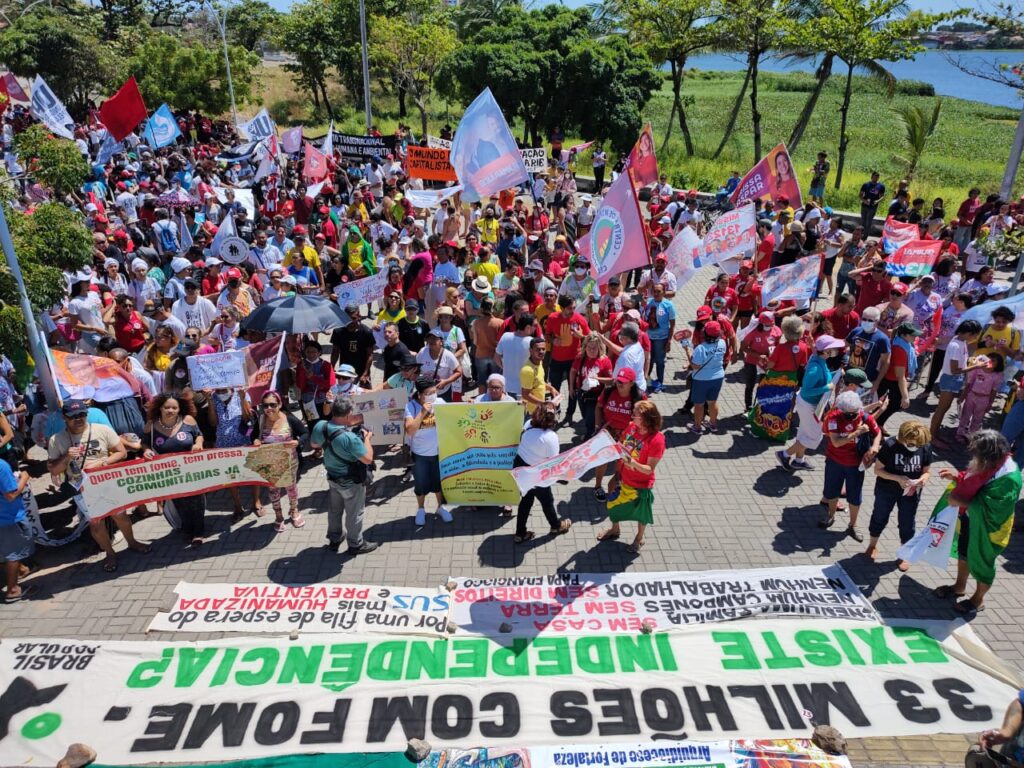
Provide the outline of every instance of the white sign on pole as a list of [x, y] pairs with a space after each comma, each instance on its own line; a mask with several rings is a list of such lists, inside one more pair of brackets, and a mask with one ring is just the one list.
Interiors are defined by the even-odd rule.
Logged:
[[547, 155], [544, 148], [526, 148], [520, 150], [525, 165], [527, 170], [532, 173], [538, 173], [547, 169]]

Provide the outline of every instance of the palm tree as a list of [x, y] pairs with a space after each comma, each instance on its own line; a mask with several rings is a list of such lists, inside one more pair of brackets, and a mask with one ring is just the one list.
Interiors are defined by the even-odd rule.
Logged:
[[913, 176], [930, 138], [935, 130], [941, 115], [942, 99], [938, 98], [935, 103], [930, 115], [919, 105], [901, 105], [893, 110], [898, 116], [903, 128], [903, 136], [906, 149], [906, 157], [894, 156], [895, 160], [906, 165], [905, 179], [911, 180]]

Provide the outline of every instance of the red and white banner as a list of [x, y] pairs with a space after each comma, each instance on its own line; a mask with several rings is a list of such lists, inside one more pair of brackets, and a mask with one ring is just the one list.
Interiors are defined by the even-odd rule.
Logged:
[[740, 261], [753, 258], [757, 246], [756, 221], [753, 203], [747, 203], [733, 210], [722, 213], [704, 236], [703, 244], [705, 253], [701, 260], [702, 265], [711, 263], [719, 265], [725, 271], [735, 275], [738, 271]]
[[620, 446], [606, 430], [602, 430], [586, 442], [536, 465], [520, 467], [512, 470], [513, 477], [523, 494], [536, 487], [549, 487], [559, 480], [574, 480], [591, 468], [618, 460], [621, 456]]
[[885, 254], [893, 254], [902, 246], [919, 238], [920, 232], [918, 225], [897, 221], [890, 215], [883, 224], [882, 244]]
[[306, 140], [304, 144], [305, 152], [305, 157], [302, 174], [304, 178], [315, 182], [325, 179], [329, 172], [326, 155]]
[[911, 277], [916, 278], [931, 272], [941, 252], [943, 245], [942, 241], [933, 240], [929, 241], [921, 240], [913, 240], [906, 243], [885, 259], [888, 273], [901, 277]]

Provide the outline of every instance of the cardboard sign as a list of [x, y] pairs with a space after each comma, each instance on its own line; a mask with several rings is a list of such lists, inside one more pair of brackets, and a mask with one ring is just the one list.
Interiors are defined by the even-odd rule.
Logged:
[[525, 165], [527, 170], [532, 173], [539, 173], [547, 170], [547, 154], [544, 148], [526, 148], [520, 150]]
[[356, 413], [362, 416], [364, 426], [373, 432], [371, 445], [394, 445], [404, 443], [404, 415], [409, 396], [404, 388], [391, 388], [385, 390], [351, 395]]
[[410, 145], [407, 148], [406, 168], [410, 177], [421, 178], [426, 180], [443, 181], [457, 181], [455, 171], [449, 162], [450, 150], [437, 148], [426, 148]]
[[188, 356], [186, 360], [190, 376], [191, 387], [195, 390], [245, 388], [248, 383], [245, 354], [241, 349], [235, 351]]

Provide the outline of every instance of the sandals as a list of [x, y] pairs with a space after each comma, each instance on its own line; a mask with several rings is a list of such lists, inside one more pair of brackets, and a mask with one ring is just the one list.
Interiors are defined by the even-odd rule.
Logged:
[[14, 596], [10, 596], [5, 593], [4, 603], [10, 604], [18, 602], [31, 596], [36, 592], [37, 588], [31, 585], [22, 586], [19, 593]]
[[265, 508], [261, 503], [261, 505], [253, 507], [252, 512], [256, 517], [263, 517], [266, 513]]
[[514, 536], [514, 543], [518, 545], [526, 543], [530, 541], [535, 538], [535, 533], [532, 531], [527, 531], [523, 536], [518, 535]]
[[628, 553], [633, 554], [638, 554], [643, 547], [645, 542], [642, 540], [638, 541], [634, 540], [626, 549]]
[[513, 517], [514, 513], [512, 506], [503, 506], [500, 511], [501, 517], [509, 519]]
[[231, 518], [231, 522], [234, 523], [238, 522], [246, 516], [247, 512], [243, 508], [239, 506], [234, 509]]
[[831, 527], [835, 522], [835, 516], [818, 521], [817, 526], [822, 529], [827, 529]]
[[112, 573], [116, 572], [118, 568], [118, 564], [116, 560], [105, 560], [102, 565], [103, 572]]
[[985, 610], [986, 607], [984, 603], [977, 607], [970, 599], [965, 599], [957, 602], [954, 606], [954, 610], [959, 614], [972, 616]]
[[933, 590], [933, 594], [937, 597], [947, 599], [957, 597], [964, 597], [965, 592], [956, 592], [954, 586], [955, 585], [943, 585]]
[[569, 531], [572, 525], [572, 521], [568, 519], [563, 519], [557, 528], [551, 528], [549, 533], [556, 536], [565, 534]]
[[853, 526], [849, 526], [845, 531], [845, 535], [848, 536], [858, 543], [862, 543], [864, 540], [864, 536], [856, 530]]
[[302, 528], [305, 524], [304, 517], [298, 511], [291, 513], [290, 520], [294, 528]]
[[597, 535], [597, 541], [612, 541], [617, 540], [621, 537], [619, 532], [612, 532], [612, 529], [607, 529]]
[[130, 547], [131, 550], [139, 554], [143, 555], [147, 555], [151, 554], [152, 550], [152, 544], [143, 544], [138, 548]]
[[275, 532], [280, 533], [284, 532], [286, 529], [286, 522], [282, 519], [275, 522], [274, 527]]

